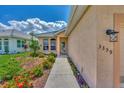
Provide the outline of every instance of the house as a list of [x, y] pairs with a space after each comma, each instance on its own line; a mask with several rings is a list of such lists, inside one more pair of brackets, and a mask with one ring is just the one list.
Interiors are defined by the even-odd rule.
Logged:
[[26, 43], [27, 47], [26, 51], [27, 51], [31, 50], [30, 49], [28, 45], [29, 45], [29, 42], [31, 38], [31, 36], [15, 30], [13, 29], [7, 29], [9, 30], [4, 30], [0, 31], [0, 54], [9, 53], [13, 53], [24, 52], [25, 51], [24, 46]]
[[102, 5], [99, 6], [95, 5], [91, 6], [87, 6], [83, 5], [84, 6], [73, 6], [72, 9], [70, 19], [66, 33], [66, 35], [68, 38], [67, 43], [68, 41], [67, 51], [68, 55], [77, 67], [80, 72], [90, 87], [124, 87], [123, 85], [124, 81], [124, 6], [114, 5], [106, 5], [102, 6]]
[[52, 52], [57, 54], [59, 56], [61, 54], [66, 54], [67, 46], [67, 37], [65, 35], [65, 28], [62, 29], [57, 31], [55, 31], [42, 33], [37, 35], [37, 37], [39, 41], [41, 47], [41, 51], [42, 51], [47, 54]]

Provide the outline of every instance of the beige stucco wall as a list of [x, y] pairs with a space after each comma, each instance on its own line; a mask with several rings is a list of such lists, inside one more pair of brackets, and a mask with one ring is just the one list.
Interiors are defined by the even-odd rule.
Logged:
[[41, 51], [43, 51], [43, 39], [45, 38], [39, 37], [38, 38], [39, 42]]
[[92, 8], [88, 10], [84, 17], [83, 17], [75, 28], [69, 36], [68, 39], [68, 53], [71, 58], [82, 74], [84, 78], [91, 88], [92, 87], [96, 87], [96, 82], [97, 76], [96, 78], [97, 66], [96, 68], [97, 64], [97, 56], [96, 39], [96, 27], [95, 20], [96, 22], [96, 17], [94, 12], [96, 11], [95, 8]]
[[[96, 55], [98, 56], [97, 59], [97, 87], [113, 87], [113, 53], [111, 55], [109, 52], [111, 49], [112, 51], [113, 52], [113, 43], [111, 42], [109, 42], [109, 38], [106, 34], [106, 30], [109, 29], [113, 29], [113, 14], [109, 13], [111, 10], [109, 10], [110, 5], [109, 7], [107, 6], [96, 6], [97, 12], [96, 11], [97, 19], [97, 38], [98, 36], [97, 43], [97, 49], [98, 49], [97, 51], [98, 54]], [[107, 53], [106, 51], [107, 47], [109, 50]], [[99, 46], [100, 44], [101, 46], [101, 48], [98, 48]], [[102, 48], [104, 47], [105, 49]]]
[[[124, 6], [96, 6], [97, 8], [97, 18], [98, 22], [97, 20], [98, 23], [96, 24], [100, 24], [97, 27], [98, 31], [97, 29], [97, 35], [98, 37], [97, 42], [98, 40], [97, 47], [100, 44], [106, 48], [107, 48], [113, 52], [113, 44], [114, 43], [109, 42], [109, 38], [105, 35], [105, 30], [109, 28], [112, 29], [114, 29], [114, 14], [120, 13], [124, 13]], [[97, 69], [98, 73], [97, 74], [98, 82], [97, 86], [100, 87], [113, 87], [113, 53], [112, 54], [111, 56], [109, 53], [110, 52], [106, 52], [100, 49], [98, 49], [98, 59], [97, 64], [98, 62], [97, 66], [98, 70]], [[124, 75], [124, 70], [122, 66], [124, 65], [123, 61], [122, 63], [121, 61], [121, 74], [120, 76]]]
[[[114, 29], [114, 14], [117, 13], [124, 13], [124, 6], [91, 6], [86, 13], [82, 18], [78, 24], [71, 33], [68, 38], [68, 53], [69, 55], [72, 59], [74, 63], [75, 63], [85, 79], [91, 87], [113, 87], [113, 72], [113, 43], [111, 42], [109, 42], [109, 38], [105, 33], [106, 29]], [[122, 67], [124, 64], [124, 63], [121, 62], [121, 75], [124, 75], [124, 68]], [[101, 48], [99, 48], [99, 45], [101, 45]], [[110, 54], [110, 51], [112, 51], [112, 54]], [[107, 48], [109, 50], [106, 52]], [[104, 45], [104, 50], [103, 48]]]

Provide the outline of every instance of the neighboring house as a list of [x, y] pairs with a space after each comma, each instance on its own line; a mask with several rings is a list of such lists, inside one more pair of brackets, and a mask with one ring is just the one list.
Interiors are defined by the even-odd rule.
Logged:
[[13, 53], [24, 52], [25, 51], [24, 46], [24, 45], [28, 45], [26, 46], [28, 47], [26, 51], [29, 51], [30, 50], [29, 45], [29, 41], [31, 40], [31, 36], [15, 30], [13, 30], [9, 29], [11, 30], [6, 30], [0, 31], [0, 54], [9, 53]]
[[58, 55], [62, 54], [66, 54], [67, 44], [67, 37], [65, 35], [65, 29], [65, 28], [58, 31], [49, 32], [38, 34], [37, 36], [39, 40], [39, 42], [41, 46], [41, 51], [43, 51], [44, 53], [48, 53], [47, 54], [52, 52], [57, 54]]
[[[68, 25], [68, 28], [66, 32], [66, 36], [68, 37], [68, 54], [79, 70], [86, 81], [90, 87], [124, 87], [123, 85], [124, 81], [124, 6], [113, 6], [115, 5], [107, 6], [99, 6], [95, 5], [97, 6], [73, 6], [71, 14], [70, 21]], [[111, 33], [105, 33], [109, 30], [108, 29], [111, 29], [111, 32], [114, 30], [114, 32], [120, 32], [116, 34], [117, 36], [117, 40], [113, 42], [112, 43], [112, 39], [110, 42], [110, 36], [115, 35]], [[109, 35], [106, 34], [111, 34]]]

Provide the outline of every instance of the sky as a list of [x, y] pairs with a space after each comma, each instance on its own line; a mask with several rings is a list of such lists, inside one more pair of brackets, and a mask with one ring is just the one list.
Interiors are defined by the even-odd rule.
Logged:
[[47, 5], [41, 5], [37, 6], [36, 4], [35, 6], [33, 5], [28, 6], [30, 5], [24, 6], [25, 5], [18, 6], [20, 5], [13, 6], [15, 5], [8, 6], [9, 5], [5, 6], [0, 6], [0, 29], [5, 29], [3, 30], [13, 28], [27, 33], [32, 30], [37, 31], [37, 33], [39, 33], [47, 31], [51, 31], [58, 30], [62, 28], [67, 26], [68, 21], [70, 14], [71, 6], [63, 5], [65, 6], [59, 6], [59, 5], [57, 6], [53, 5], [49, 6], [51, 5], [45, 6]]

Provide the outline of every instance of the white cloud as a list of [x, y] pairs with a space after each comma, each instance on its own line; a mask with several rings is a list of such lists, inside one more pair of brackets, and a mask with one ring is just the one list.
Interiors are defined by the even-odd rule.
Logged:
[[9, 27], [1, 23], [0, 24], [0, 30], [4, 30], [9, 28]]
[[12, 20], [8, 22], [10, 25], [10, 26], [5, 25], [1, 23], [0, 24], [0, 29], [4, 30], [9, 29], [15, 29], [19, 31], [23, 31], [24, 33], [28, 33], [32, 31], [34, 31], [36, 33], [40, 33], [50, 31], [55, 31], [63, 28], [67, 26], [67, 23], [64, 21], [49, 22], [44, 22], [46, 21], [41, 20], [38, 18], [31, 18], [29, 19], [25, 20], [27, 21], [20, 21]]

